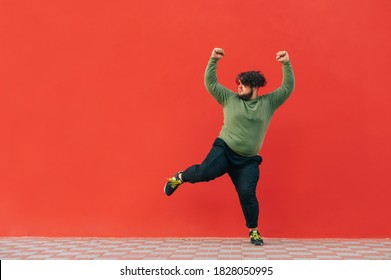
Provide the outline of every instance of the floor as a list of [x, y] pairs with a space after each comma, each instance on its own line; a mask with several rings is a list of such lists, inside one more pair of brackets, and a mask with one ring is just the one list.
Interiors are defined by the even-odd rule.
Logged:
[[275, 238], [265, 239], [265, 246], [252, 246], [247, 239], [239, 238], [191, 238], [187, 239], [159, 238], [62, 238], [0, 237], [0, 259], [4, 260], [9, 259], [27, 260], [34, 259], [43, 260], [47, 259], [86, 260], [95, 260], [99, 259], [106, 260], [123, 260], [127, 259], [140, 260], [146, 260], [150, 259], [157, 260], [170, 260], [174, 259], [183, 260], [194, 260], [205, 259], [214, 260], [247, 259], [289, 260], [298, 259], [314, 259], [339, 260], [344, 259], [391, 260], [391, 239], [279, 239]]

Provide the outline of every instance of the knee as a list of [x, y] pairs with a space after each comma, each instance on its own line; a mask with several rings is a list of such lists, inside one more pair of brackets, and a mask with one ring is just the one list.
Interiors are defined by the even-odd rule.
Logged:
[[201, 165], [194, 165], [182, 173], [182, 179], [186, 182], [194, 183], [201, 182], [207, 182], [216, 178], [218, 177], [215, 174], [214, 170], [213, 170], [209, 168], [205, 168]]
[[213, 180], [217, 177], [214, 173], [213, 171], [212, 173], [210, 169], [201, 168], [200, 171], [200, 176], [203, 180], [204, 181], [208, 182], [209, 181]]
[[255, 191], [251, 190], [240, 190], [242, 191], [238, 191], [238, 194], [241, 202], [244, 203], [248, 203], [257, 202], [256, 194]]

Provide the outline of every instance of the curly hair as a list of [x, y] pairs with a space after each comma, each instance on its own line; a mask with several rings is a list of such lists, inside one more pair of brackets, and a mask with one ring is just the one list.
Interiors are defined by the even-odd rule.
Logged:
[[259, 71], [250, 71], [246, 72], [242, 72], [237, 75], [235, 80], [238, 85], [241, 82], [244, 86], [257, 87], [261, 87], [265, 86], [267, 82], [266, 79], [263, 74]]

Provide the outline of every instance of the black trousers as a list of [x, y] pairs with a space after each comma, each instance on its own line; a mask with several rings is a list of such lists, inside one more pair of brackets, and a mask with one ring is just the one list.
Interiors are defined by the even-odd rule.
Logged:
[[258, 226], [259, 207], [256, 195], [256, 188], [259, 177], [259, 166], [262, 161], [262, 157], [258, 155], [249, 157], [245, 157], [237, 154], [221, 139], [217, 138], [213, 144], [212, 148], [202, 163], [191, 166], [184, 171], [183, 170], [182, 177], [183, 181], [193, 183], [209, 181], [228, 173], [235, 187], [238, 194], [242, 209], [246, 222], [246, 226], [249, 228], [254, 228]]

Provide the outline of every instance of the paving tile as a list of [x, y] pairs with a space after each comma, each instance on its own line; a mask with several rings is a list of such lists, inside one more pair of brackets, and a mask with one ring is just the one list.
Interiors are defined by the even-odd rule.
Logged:
[[86, 255], [80, 254], [82, 255], [76, 255], [76, 258], [79, 259], [90, 259], [92, 260], [100, 256], [101, 255], [95, 254], [84, 254]]
[[32, 259], [37, 260], [43, 260], [48, 259], [54, 256], [52, 255], [42, 255], [39, 254], [35, 255], [29, 256], [25, 259], [34, 260]]
[[331, 260], [333, 260], [344, 259], [340, 256], [330, 255], [322, 256], [324, 255], [320, 255], [315, 257], [318, 259]]
[[41, 253], [46, 254], [56, 254], [64, 252], [63, 250], [42, 250]]
[[306, 252], [300, 251], [302, 252], [290, 252], [289, 254], [293, 256], [302, 255], [311, 256], [314, 254], [311, 252]]
[[373, 255], [375, 256], [365, 256], [365, 259], [372, 260], [383, 260], [390, 259], [384, 256], [377, 256]]
[[34, 255], [34, 252], [22, 251], [17, 251], [19, 252], [12, 253], [11, 256], [29, 256]]
[[235, 249], [223, 248], [225, 249], [221, 249], [220, 252], [223, 253], [239, 253], [242, 251], [239, 249]]
[[176, 254], [175, 254], [173, 255], [172, 255], [168, 258], [171, 259], [186, 260], [191, 260], [193, 256], [193, 255]]
[[362, 257], [362, 255], [357, 253], [351, 252], [347, 253], [343, 252], [337, 252], [336, 255], [344, 257], [353, 257], [357, 256], [358, 257]]
[[[82, 251], [89, 251], [93, 249], [95, 247], [87, 247], [77, 246], [73, 246], [75, 247], [68, 249], [71, 251], [75, 250]], [[83, 245], [82, 243], [81, 245]]]
[[355, 251], [350, 248], [338, 248], [330, 247], [329, 249], [332, 251], [336, 252], [334, 253], [343, 252], [353, 252]]
[[219, 257], [219, 259], [241, 259], [242, 256], [239, 254], [235, 255], [231, 254], [220, 254]]
[[100, 250], [92, 249], [94, 250], [90, 250], [82, 253], [98, 254], [101, 254], [107, 252], [107, 250]]
[[367, 246], [357, 245], [351, 246], [353, 245], [348, 245], [348, 248], [350, 248], [354, 250], [361, 249], [369, 249], [369, 247]]
[[373, 250], [380, 252], [391, 253], [391, 247], [387, 248], [373, 248]]
[[176, 249], [175, 252], [178, 253], [194, 253], [198, 250], [192, 249], [193, 250], [183, 249]]
[[107, 255], [118, 256], [126, 254], [126, 252], [118, 252], [108, 251], [102, 254], [100, 254], [104, 256]]
[[327, 248], [326, 246], [322, 245], [307, 245], [306, 243], [305, 247], [309, 249], [323, 249]]
[[149, 256], [168, 256], [172, 254], [172, 252], [151, 252], [151, 253], [147, 255]]

